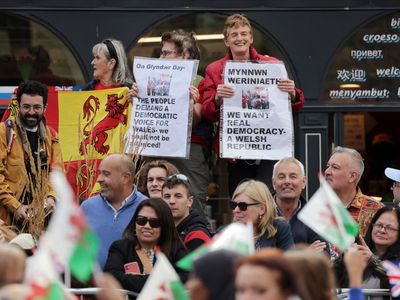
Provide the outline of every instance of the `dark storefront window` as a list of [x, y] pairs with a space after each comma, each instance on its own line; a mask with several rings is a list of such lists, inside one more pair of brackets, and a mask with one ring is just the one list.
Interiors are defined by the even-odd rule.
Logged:
[[322, 98], [326, 104], [334, 105], [339, 104], [340, 109], [330, 115], [329, 137], [330, 145], [338, 145], [353, 148], [359, 151], [364, 158], [365, 170], [359, 185], [365, 194], [381, 197], [383, 202], [391, 202], [390, 180], [383, 174], [386, 167], [400, 168], [400, 162], [398, 154], [400, 149], [400, 135], [397, 124], [400, 107], [400, 50], [400, 12], [396, 12], [379, 16], [356, 29], [352, 35], [345, 42], [333, 58], [324, 83], [324, 92]]
[[84, 84], [84, 79], [82, 71], [72, 53], [58, 37], [47, 29], [33, 20], [7, 13], [0, 12], [0, 86], [16, 86], [22, 81], [30, 79], [37, 80], [51, 86], [58, 85], [80, 85]]
[[[163, 32], [169, 31], [180, 28], [187, 31], [195, 31], [201, 52], [200, 64], [198, 73], [204, 76], [204, 70], [208, 64], [224, 56], [227, 50], [223, 40], [223, 35], [222, 35], [224, 23], [227, 16], [219, 14], [202, 12], [202, 13], [187, 14], [169, 19], [149, 29], [133, 46], [128, 52], [129, 59], [132, 61], [134, 56], [151, 57], [159, 57], [161, 36]], [[254, 34], [254, 46], [259, 53], [276, 57], [287, 62], [287, 59], [273, 39], [269, 37], [253, 23], [252, 25]], [[290, 78], [293, 78], [291, 71], [287, 63], [286, 67]]]
[[348, 39], [334, 57], [326, 77], [323, 96], [323, 100], [331, 104], [340, 103], [377, 104], [379, 103], [386, 104], [400, 103], [400, 12], [395, 12], [380, 17], [357, 29], [353, 35]]

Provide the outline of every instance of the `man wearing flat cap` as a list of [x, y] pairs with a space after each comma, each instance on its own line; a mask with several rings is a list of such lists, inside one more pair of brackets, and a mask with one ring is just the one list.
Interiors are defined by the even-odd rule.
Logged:
[[385, 172], [386, 177], [387, 177], [393, 181], [393, 183], [391, 189], [393, 193], [393, 202], [398, 206], [400, 206], [400, 170], [392, 168], [387, 168], [386, 167]]

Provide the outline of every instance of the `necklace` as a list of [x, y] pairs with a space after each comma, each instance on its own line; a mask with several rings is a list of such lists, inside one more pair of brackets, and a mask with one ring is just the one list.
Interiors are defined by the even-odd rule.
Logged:
[[150, 262], [153, 262], [154, 258], [154, 249], [150, 248], [150, 249], [143, 248], [143, 250]]

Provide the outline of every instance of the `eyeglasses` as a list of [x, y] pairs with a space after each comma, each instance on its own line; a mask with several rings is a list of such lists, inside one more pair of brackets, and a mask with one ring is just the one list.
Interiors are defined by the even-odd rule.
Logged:
[[21, 110], [26, 112], [31, 110], [32, 107], [35, 112], [40, 112], [43, 108], [43, 106], [41, 105], [36, 105], [22, 104], [21, 106]]
[[182, 181], [189, 182], [189, 180], [187, 176], [183, 174], [177, 173], [178, 174], [173, 174], [166, 178], [168, 179], [166, 179], [167, 181], [175, 178]]
[[160, 52], [160, 57], [166, 57], [172, 54], [176, 54], [178, 52], [174, 50], [163, 50], [161, 51]]
[[375, 223], [374, 225], [373, 223], [373, 227], [377, 229], [378, 230], [382, 230], [382, 228], [385, 232], [390, 233], [388, 232], [393, 233], [399, 231], [399, 229], [394, 228], [389, 225], [385, 225], [381, 223]]
[[232, 210], [234, 210], [237, 206], [242, 211], [246, 211], [248, 207], [248, 206], [259, 205], [259, 203], [252, 203], [240, 202], [236, 202], [231, 200], [230, 202], [229, 200], [229, 204]]
[[153, 228], [159, 228], [161, 225], [160, 220], [156, 218], [146, 218], [148, 217], [138, 215], [136, 219], [136, 224], [143, 226], [149, 223], [149, 225]]

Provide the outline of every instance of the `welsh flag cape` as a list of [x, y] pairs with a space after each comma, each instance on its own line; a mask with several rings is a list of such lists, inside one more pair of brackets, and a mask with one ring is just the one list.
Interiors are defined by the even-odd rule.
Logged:
[[[112, 89], [91, 91], [77, 91], [79, 87], [49, 87], [48, 104], [45, 112], [46, 124], [54, 129], [58, 134], [68, 180], [78, 198], [79, 199], [87, 199], [92, 193], [98, 175], [97, 170], [102, 159], [109, 153], [123, 153], [123, 138], [128, 127], [131, 107], [127, 98], [128, 87]], [[18, 113], [18, 107], [15, 95], [10, 94], [11, 101], [8, 109], [3, 116], [2, 121], [15, 118]], [[9, 86], [4, 92], [11, 90]], [[3, 92], [2, 97], [6, 97]]]

